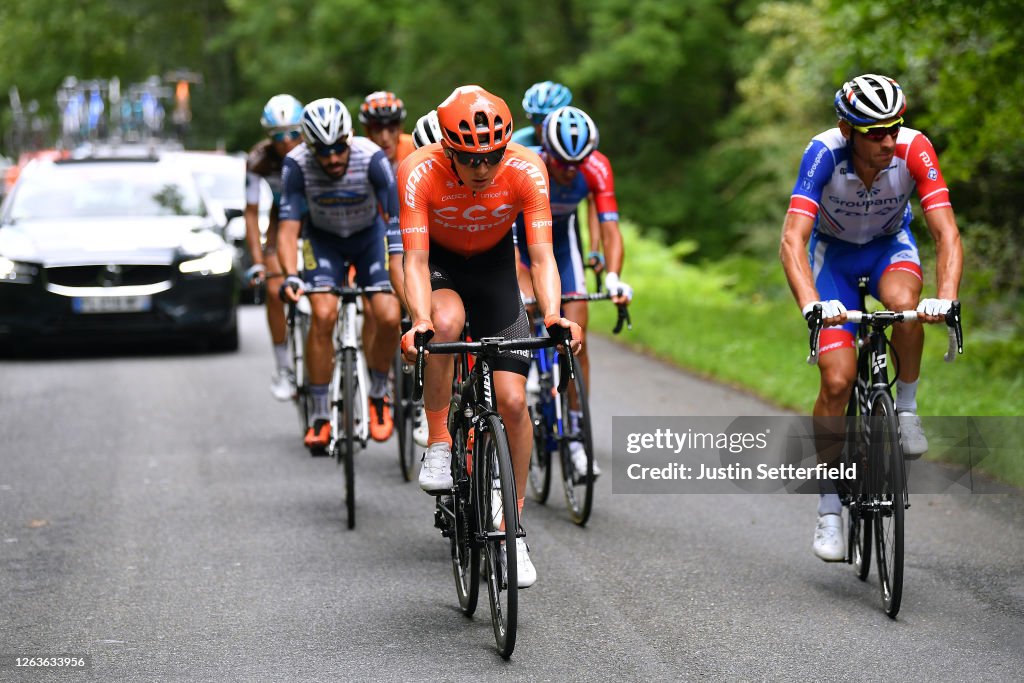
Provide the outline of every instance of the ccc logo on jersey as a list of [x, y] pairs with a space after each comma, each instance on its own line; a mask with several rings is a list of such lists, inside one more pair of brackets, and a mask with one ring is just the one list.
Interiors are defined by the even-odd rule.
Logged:
[[508, 204], [503, 204], [489, 211], [487, 207], [478, 204], [466, 208], [459, 212], [460, 207], [446, 207], [434, 210], [434, 214], [447, 221], [455, 220], [461, 218], [467, 221], [475, 222], [493, 219], [500, 219], [509, 215], [515, 206]]

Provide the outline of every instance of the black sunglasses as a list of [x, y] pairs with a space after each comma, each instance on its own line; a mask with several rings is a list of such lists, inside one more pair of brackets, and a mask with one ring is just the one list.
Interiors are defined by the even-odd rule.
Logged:
[[485, 163], [492, 167], [500, 163], [503, 158], [506, 148], [504, 146], [487, 153], [476, 153], [452, 150], [456, 160], [459, 164], [468, 166], [472, 168], [476, 168]]
[[314, 151], [317, 156], [326, 158], [333, 154], [342, 155], [348, 148], [348, 142], [341, 141], [329, 146], [318, 145], [314, 146]]

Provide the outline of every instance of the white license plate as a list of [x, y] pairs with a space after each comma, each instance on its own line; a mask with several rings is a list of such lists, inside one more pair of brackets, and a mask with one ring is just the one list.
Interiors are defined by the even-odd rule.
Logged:
[[138, 296], [116, 296], [94, 297], [75, 297], [72, 301], [72, 308], [74, 312], [84, 314], [107, 313], [142, 312], [151, 310], [152, 305], [151, 296], [146, 295]]

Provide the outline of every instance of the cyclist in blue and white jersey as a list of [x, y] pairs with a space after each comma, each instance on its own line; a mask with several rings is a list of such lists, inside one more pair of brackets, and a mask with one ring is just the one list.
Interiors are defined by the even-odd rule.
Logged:
[[[261, 282], [266, 282], [266, 314], [271, 337], [276, 368], [271, 380], [271, 393], [277, 400], [286, 401], [291, 399], [295, 391], [295, 378], [287, 345], [284, 307], [278, 292], [283, 280], [283, 271], [277, 255], [277, 241], [281, 188], [281, 176], [284, 157], [301, 142], [301, 126], [302, 104], [291, 95], [279, 94], [271, 98], [264, 107], [260, 122], [268, 137], [251, 148], [247, 161], [245, 187], [246, 201], [244, 216], [247, 242], [253, 264], [247, 272], [250, 283], [255, 286]], [[259, 221], [260, 178], [266, 180], [272, 190], [273, 198], [265, 244], [261, 244]]]
[[[595, 210], [602, 243], [606, 251], [608, 271], [604, 282], [616, 303], [628, 303], [632, 297], [632, 287], [619, 279], [624, 259], [623, 243], [618, 224], [619, 217], [611, 163], [606, 156], [597, 150], [599, 135], [597, 127], [589, 115], [577, 107], [567, 106], [555, 110], [545, 118], [542, 128], [542, 146], [536, 150], [544, 161], [550, 178], [550, 201], [553, 223], [553, 249], [559, 271], [562, 294], [585, 294], [584, 265], [580, 236], [577, 227], [577, 205], [586, 198], [593, 197], [588, 203]], [[585, 333], [588, 321], [588, 308], [585, 300], [565, 303], [562, 308], [566, 318], [579, 324]], [[521, 289], [529, 298], [533, 292], [528, 252], [520, 250], [519, 284]], [[581, 474], [586, 471], [586, 456], [580, 443], [575, 442], [570, 445], [574, 465]], [[589, 360], [585, 345], [579, 355], [585, 386], [589, 386]], [[516, 221], [518, 244], [524, 244], [523, 220]], [[579, 413], [571, 410], [570, 419], [579, 419]], [[601, 473], [595, 461], [593, 471], [595, 476]], [[529, 377], [530, 389], [536, 379]]]
[[[940, 322], [956, 298], [964, 260], [960, 236], [934, 147], [923, 133], [902, 125], [907, 100], [897, 81], [882, 75], [864, 74], [844, 84], [834, 96], [838, 125], [814, 137], [806, 148], [783, 228], [780, 255], [790, 288], [805, 317], [820, 303], [825, 326], [820, 337], [820, 387], [813, 412], [821, 429], [835, 417], [843, 416], [856, 378], [855, 325], [847, 322], [845, 310], [859, 306], [857, 279], [868, 276], [870, 293], [891, 311], [916, 309], [924, 322]], [[896, 402], [904, 454], [913, 458], [927, 451], [927, 442], [915, 410], [924, 332], [920, 323], [906, 323], [893, 327], [891, 341], [899, 362]], [[816, 555], [827, 562], [845, 560], [840, 500], [833, 482], [823, 482], [813, 546]], [[937, 298], [919, 300], [923, 286], [920, 256], [910, 228], [912, 213], [909, 201], [915, 190], [919, 196], [925, 223], [936, 245]]]
[[[294, 148], [284, 160], [282, 197], [278, 249], [287, 277], [281, 293], [288, 300], [296, 303], [307, 287], [345, 285], [349, 262], [355, 267], [355, 283], [360, 286], [381, 286], [390, 281], [385, 261], [385, 240], [388, 245], [392, 285], [399, 291], [401, 280], [401, 241], [398, 230], [398, 198], [392, 166], [383, 150], [367, 138], [353, 136], [351, 115], [343, 103], [333, 97], [315, 100], [304, 107], [301, 126], [305, 144]], [[370, 373], [369, 404], [370, 436], [382, 442], [390, 436], [393, 425], [386, 382], [400, 336], [400, 301], [394, 294], [374, 294], [367, 299], [366, 316], [375, 318], [372, 325], [364, 325], [363, 345]], [[307, 347], [307, 356], [313, 402], [312, 421], [303, 443], [312, 450], [322, 450], [330, 441], [328, 386], [333, 369], [333, 332], [337, 317], [337, 297], [329, 293], [309, 296], [313, 314]], [[296, 270], [297, 244], [302, 218], [308, 221], [303, 235], [302, 278]], [[372, 328], [373, 338], [366, 338]]]

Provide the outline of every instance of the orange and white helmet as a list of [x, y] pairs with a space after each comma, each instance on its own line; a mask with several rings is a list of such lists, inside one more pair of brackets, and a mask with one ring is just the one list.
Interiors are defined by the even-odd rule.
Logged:
[[513, 127], [511, 112], [505, 101], [476, 85], [459, 86], [436, 108], [444, 144], [457, 151], [476, 153], [487, 153], [505, 146], [511, 138]]

